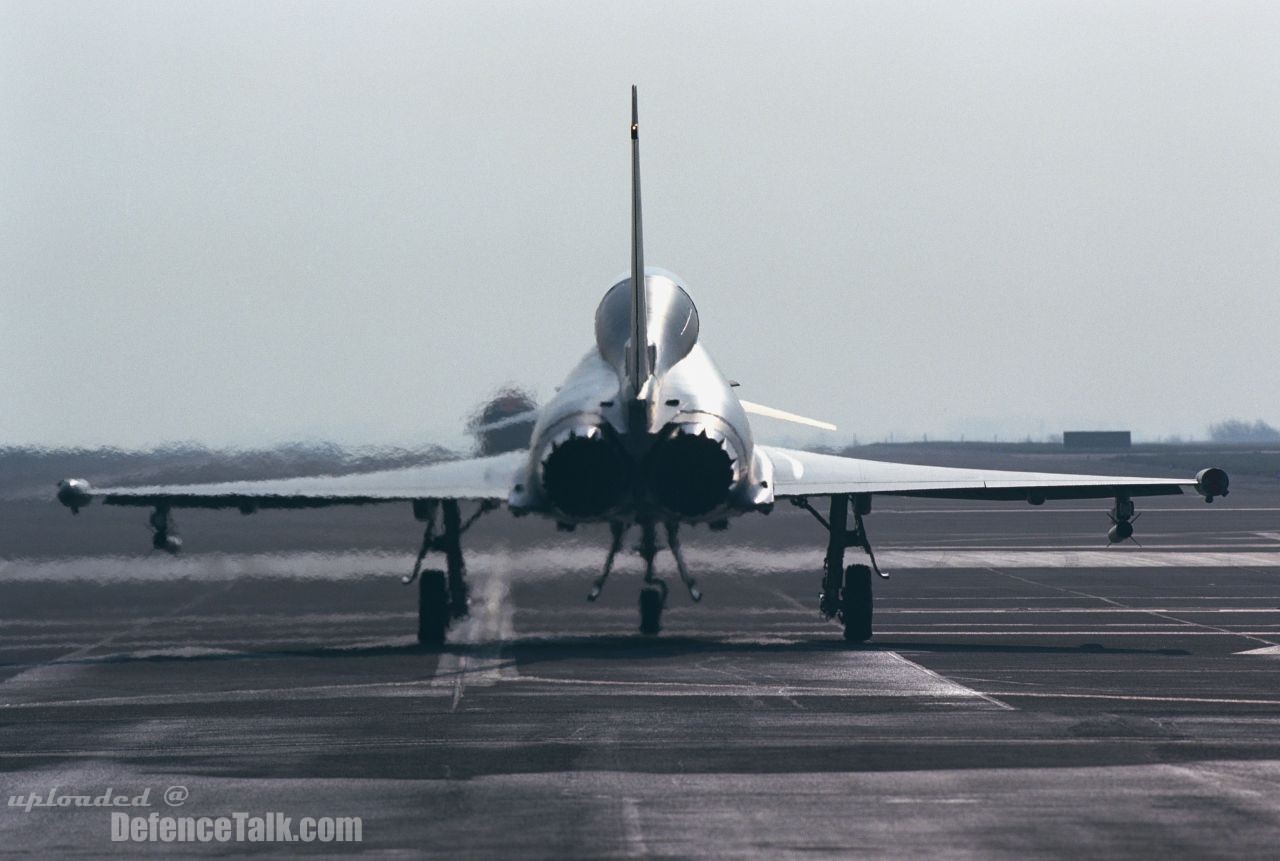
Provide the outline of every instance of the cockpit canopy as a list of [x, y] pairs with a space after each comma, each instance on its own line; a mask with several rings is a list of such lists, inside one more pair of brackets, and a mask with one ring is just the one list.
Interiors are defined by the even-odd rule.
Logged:
[[[672, 275], [646, 268], [645, 280], [648, 315], [648, 336], [654, 352], [653, 369], [655, 374], [663, 373], [689, 354], [698, 340], [699, 318], [693, 301]], [[631, 278], [627, 277], [617, 283], [605, 294], [596, 311], [595, 330], [597, 346], [602, 356], [622, 374], [626, 373], [626, 354], [631, 331]]]

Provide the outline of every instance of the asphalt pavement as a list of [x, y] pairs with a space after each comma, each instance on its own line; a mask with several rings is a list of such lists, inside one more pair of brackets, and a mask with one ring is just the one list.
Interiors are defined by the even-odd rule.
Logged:
[[[629, 553], [596, 604], [584, 600], [607, 547], [603, 529], [563, 534], [541, 521], [489, 514], [466, 537], [473, 610], [439, 653], [414, 644], [416, 590], [399, 583], [411, 563], [418, 525], [399, 507], [305, 512], [183, 513], [187, 556], [146, 555], [145, 512], [89, 508], [76, 519], [46, 503], [7, 503], [9, 530], [0, 560], [0, 761], [10, 806], [0, 814], [0, 853], [22, 855], [313, 853], [472, 857], [1154, 857], [1269, 857], [1280, 839], [1280, 486], [1256, 479], [1210, 506], [1193, 497], [1139, 500], [1138, 544], [1106, 548], [1106, 503], [985, 504], [879, 499], [867, 525], [891, 579], [876, 582], [876, 638], [853, 648], [816, 611], [824, 533], [804, 512], [787, 507], [716, 533], [693, 529], [683, 541], [706, 599], [695, 605], [681, 589], [668, 554], [659, 561], [673, 588], [659, 637], [638, 634], [639, 558]], [[219, 818], [239, 812], [360, 819], [360, 843], [183, 843], [112, 841], [111, 813]], [[57, 796], [101, 795], [105, 789], [149, 802], [135, 807], [57, 806]], [[54, 790], [53, 807], [23, 805]]]

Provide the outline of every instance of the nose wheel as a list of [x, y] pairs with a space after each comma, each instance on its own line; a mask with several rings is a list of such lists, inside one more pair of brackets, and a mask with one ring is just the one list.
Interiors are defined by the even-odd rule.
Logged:
[[641, 590], [639, 600], [640, 618], [640, 633], [647, 635], [655, 635], [660, 632], [662, 611], [665, 607], [668, 591], [665, 581], [655, 580], [652, 585], [647, 585]]
[[[642, 634], [651, 636], [660, 633], [662, 615], [667, 603], [669, 588], [666, 582], [656, 576], [655, 559], [659, 550], [657, 539], [657, 524], [653, 521], [640, 521], [641, 540], [637, 548], [645, 564], [644, 582], [639, 597], [640, 623], [639, 629]], [[686, 565], [678, 535], [678, 523], [668, 521], [665, 525], [669, 548], [673, 555], [679, 575], [694, 602], [701, 601], [702, 594]], [[602, 574], [593, 581], [587, 600], [594, 601], [598, 599], [611, 573], [616, 556], [621, 550], [627, 525], [614, 521], [611, 525], [611, 542]]]
[[657, 552], [656, 529], [653, 521], [647, 521], [642, 524], [642, 537], [639, 549], [645, 564], [645, 584], [640, 593], [639, 603], [641, 619], [640, 632], [646, 635], [657, 635], [661, 629], [661, 616], [666, 604], [668, 588], [665, 582], [655, 577], [655, 559]]

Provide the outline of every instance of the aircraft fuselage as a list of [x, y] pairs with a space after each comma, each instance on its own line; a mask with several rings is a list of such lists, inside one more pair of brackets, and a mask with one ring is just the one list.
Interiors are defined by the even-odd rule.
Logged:
[[746, 414], [728, 382], [699, 341], [699, 318], [694, 302], [672, 274], [646, 268], [647, 355], [641, 358], [642, 375], [633, 372], [633, 294], [630, 277], [618, 282], [606, 293], [595, 313], [596, 344], [577, 365], [541, 413], [532, 435], [529, 459], [508, 501], [514, 511], [541, 513], [566, 523], [617, 521], [709, 522], [769, 507], [773, 501], [768, 460], [757, 456]]

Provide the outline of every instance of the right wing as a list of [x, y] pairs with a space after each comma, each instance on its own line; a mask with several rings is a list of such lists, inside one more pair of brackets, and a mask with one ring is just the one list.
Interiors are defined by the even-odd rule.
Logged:
[[758, 447], [773, 465], [774, 493], [778, 497], [827, 496], [841, 494], [877, 494], [977, 500], [1030, 500], [1129, 497], [1180, 494], [1184, 488], [1192, 489], [1208, 499], [1228, 494], [1229, 481], [1225, 472], [1216, 468], [1202, 470], [1195, 478], [1183, 479], [1085, 475], [954, 468], [876, 461], [815, 453], [763, 445]]
[[489, 457], [466, 459], [366, 473], [341, 475], [197, 484], [94, 488], [80, 478], [60, 482], [57, 499], [74, 510], [97, 498], [107, 505], [164, 506], [175, 508], [238, 508], [247, 512], [261, 508], [305, 508], [347, 504], [362, 504], [425, 499], [449, 499], [506, 502], [528, 451], [515, 451]]

